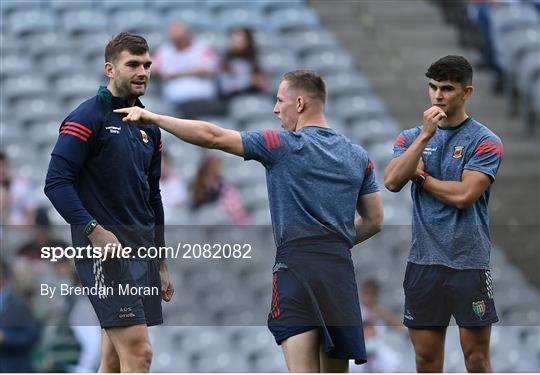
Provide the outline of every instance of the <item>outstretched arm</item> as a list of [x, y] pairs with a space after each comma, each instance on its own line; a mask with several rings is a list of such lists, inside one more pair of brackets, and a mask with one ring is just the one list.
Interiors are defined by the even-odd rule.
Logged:
[[214, 124], [204, 121], [181, 119], [153, 113], [145, 109], [138, 107], [122, 108], [113, 111], [116, 113], [127, 115], [123, 118], [123, 122], [130, 122], [142, 124], [153, 124], [187, 142], [196, 145], [206, 148], [217, 149], [240, 156], [244, 154], [242, 139], [239, 131], [222, 128]]
[[375, 192], [359, 196], [357, 204], [357, 210], [360, 215], [355, 221], [356, 237], [355, 244], [358, 244], [368, 239], [377, 233], [381, 231], [383, 225], [384, 215], [382, 200], [380, 192]]

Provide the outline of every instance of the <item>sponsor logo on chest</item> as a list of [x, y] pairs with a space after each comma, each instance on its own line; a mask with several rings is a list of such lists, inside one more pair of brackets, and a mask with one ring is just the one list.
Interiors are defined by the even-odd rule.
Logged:
[[110, 134], [119, 134], [121, 129], [121, 127], [119, 126], [107, 126], [104, 128], [110, 132]]
[[463, 154], [464, 146], [454, 146], [452, 157], [455, 159], [457, 159], [462, 158]]
[[435, 152], [437, 151], [437, 147], [425, 147], [424, 151], [423, 152], [424, 155], [431, 155]]

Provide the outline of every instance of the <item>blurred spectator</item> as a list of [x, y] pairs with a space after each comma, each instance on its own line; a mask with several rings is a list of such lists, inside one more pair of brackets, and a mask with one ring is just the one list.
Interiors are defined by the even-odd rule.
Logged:
[[226, 52], [221, 62], [218, 76], [219, 80], [221, 94], [226, 97], [247, 93], [257, 93], [267, 91], [267, 81], [265, 76], [262, 71], [258, 62], [257, 49], [251, 30], [243, 28], [232, 30], [230, 37], [230, 47]]
[[380, 306], [378, 301], [380, 290], [380, 286], [378, 282], [373, 279], [367, 279], [362, 286], [360, 302], [363, 321], [368, 321], [372, 324], [378, 327], [382, 334], [388, 326], [393, 329], [399, 331], [403, 329], [401, 320], [392, 312]]
[[180, 22], [175, 22], [170, 25], [168, 33], [169, 42], [161, 46], [154, 55], [152, 70], [162, 81], [162, 90], [164, 99], [177, 106], [182, 110], [184, 117], [195, 118], [202, 115], [219, 114], [223, 111], [217, 97], [217, 89], [215, 81], [218, 63], [218, 58], [212, 47], [203, 42], [193, 38], [187, 25]]
[[351, 372], [364, 373], [394, 373], [398, 371], [400, 360], [395, 350], [385, 343], [381, 331], [381, 327], [369, 321], [364, 321], [364, 334], [366, 347], [367, 363], [361, 366], [354, 366], [354, 361], [352, 361]]
[[185, 181], [179, 176], [172, 171], [171, 166], [172, 161], [170, 156], [166, 151], [162, 151], [161, 164], [161, 172], [160, 187], [163, 205], [164, 206], [165, 214], [170, 210], [177, 208], [185, 204], [187, 200], [187, 189]]
[[66, 242], [52, 237], [50, 221], [48, 216], [47, 209], [43, 207], [41, 207], [36, 210], [34, 222], [32, 227], [34, 234], [31, 240], [20, 247], [16, 255], [34, 260], [41, 260], [41, 247], [60, 247], [64, 248], [68, 246]]
[[232, 223], [242, 225], [248, 224], [250, 220], [237, 190], [234, 186], [225, 182], [222, 176], [222, 166], [221, 159], [215, 155], [207, 155], [203, 160], [196, 173], [192, 186], [192, 208], [197, 209], [206, 204], [214, 202], [218, 203], [230, 217]]
[[[101, 341], [101, 330], [97, 318], [87, 297], [73, 294], [66, 296], [54, 298], [61, 299], [62, 308], [54, 320], [49, 322], [41, 345], [43, 352], [42, 370], [49, 372], [68, 372], [87, 373], [96, 372], [99, 365]], [[61, 258], [55, 265], [56, 285], [66, 284], [70, 286], [80, 286], [72, 260]]]
[[31, 359], [31, 352], [33, 347], [37, 342], [39, 338], [38, 328], [28, 305], [25, 301], [11, 286], [9, 282], [11, 273], [6, 264], [0, 260], [0, 372], [4, 373], [23, 372], [33, 372], [34, 370]]
[[29, 225], [33, 223], [33, 217], [35, 209], [35, 199], [30, 184], [25, 180], [19, 177], [12, 176], [9, 169], [9, 165], [7, 156], [4, 152], [0, 151], [0, 211], [3, 215], [0, 215], [0, 224], [9, 225]]

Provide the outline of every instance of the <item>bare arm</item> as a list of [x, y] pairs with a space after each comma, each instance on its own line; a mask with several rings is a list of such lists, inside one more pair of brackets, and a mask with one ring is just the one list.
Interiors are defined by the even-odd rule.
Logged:
[[192, 144], [206, 148], [217, 149], [240, 156], [244, 154], [242, 139], [239, 131], [222, 128], [214, 124], [204, 121], [181, 119], [163, 115], [156, 114], [139, 107], [131, 107], [114, 110], [115, 113], [126, 114], [122, 121], [144, 124], [153, 124], [183, 140]]
[[437, 130], [437, 125], [440, 120], [447, 116], [439, 107], [433, 106], [424, 112], [423, 117], [424, 126], [422, 131], [415, 140], [402, 155], [391, 160], [385, 169], [384, 174], [384, 183], [386, 188], [393, 192], [399, 192], [411, 178], [414, 174], [424, 149]]
[[384, 184], [387, 189], [393, 192], [399, 192], [404, 187], [414, 174], [425, 147], [431, 137], [423, 133], [421, 133], [411, 145], [406, 152], [390, 161], [384, 171]]
[[368, 239], [377, 233], [381, 231], [384, 219], [384, 214], [382, 201], [380, 191], [359, 196], [357, 204], [357, 210], [360, 215], [355, 221], [356, 237], [355, 244], [358, 244]]
[[462, 181], [441, 181], [431, 176], [427, 176], [422, 188], [440, 201], [448, 205], [453, 206], [461, 210], [471, 207], [480, 197], [489, 186], [491, 181], [489, 176], [481, 172], [469, 170], [463, 170]]

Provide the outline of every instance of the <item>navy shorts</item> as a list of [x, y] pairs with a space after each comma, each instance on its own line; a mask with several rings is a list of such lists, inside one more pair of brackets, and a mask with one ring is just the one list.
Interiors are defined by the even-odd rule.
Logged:
[[100, 322], [102, 328], [129, 326], [143, 324], [151, 326], [163, 323], [161, 300], [161, 281], [158, 260], [116, 259], [110, 259], [104, 262], [98, 259], [86, 259], [75, 263], [77, 271], [82, 286], [87, 288], [88, 296]]
[[411, 328], [432, 327], [445, 327], [449, 325], [451, 315], [455, 318], [457, 325], [461, 327], [475, 327], [486, 326], [498, 321], [494, 303], [492, 282], [489, 270], [475, 269], [458, 270], [440, 265], [421, 265], [409, 262], [407, 266], [403, 284], [405, 295], [404, 325]]
[[273, 289], [271, 306], [268, 318], [268, 326], [278, 345], [288, 338], [315, 329], [320, 331], [323, 347], [330, 358], [354, 359], [357, 364], [365, 363], [366, 356], [361, 315], [353, 266], [348, 248], [329, 244], [321, 251], [321, 244], [306, 244], [300, 245], [296, 243], [292, 248], [279, 248], [273, 272]]

